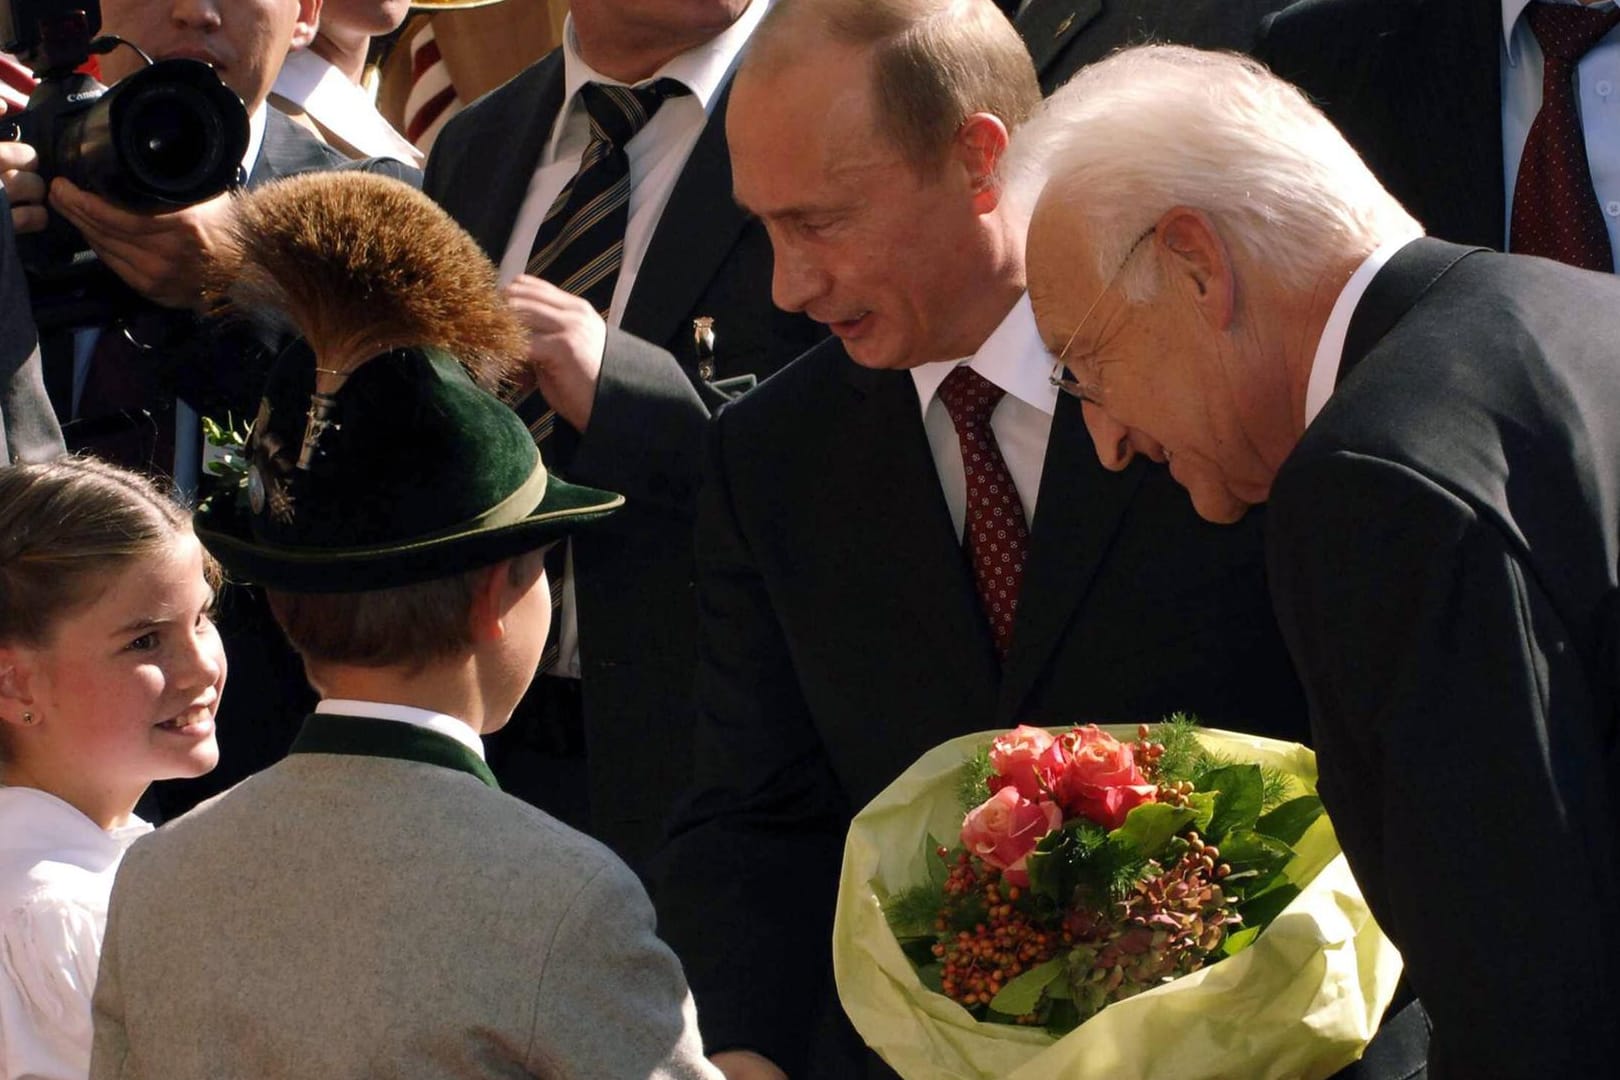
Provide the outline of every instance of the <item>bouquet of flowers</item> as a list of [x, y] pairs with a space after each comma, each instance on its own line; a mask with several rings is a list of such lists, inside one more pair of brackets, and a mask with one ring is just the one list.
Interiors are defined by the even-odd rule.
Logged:
[[1036, 727], [956, 740], [928, 754], [855, 818], [847, 846], [835, 933], [835, 967], [844, 1007], [865, 1039], [903, 1075], [921, 1077], [1326, 1076], [1358, 1056], [1394, 990], [1400, 959], [1366, 911], [1314, 792], [1314, 757], [1302, 747], [1199, 729], [1181, 717], [1128, 732], [1090, 726], [1054, 733]]

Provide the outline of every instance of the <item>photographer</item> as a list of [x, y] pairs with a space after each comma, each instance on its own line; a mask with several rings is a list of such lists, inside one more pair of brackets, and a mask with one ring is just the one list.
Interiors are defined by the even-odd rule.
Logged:
[[[200, 449], [195, 413], [242, 419], [252, 414], [267, 363], [287, 343], [262, 328], [198, 317], [204, 301], [201, 287], [213, 264], [230, 196], [225, 194], [187, 207], [151, 212], [127, 210], [60, 177], [45, 185], [35, 148], [22, 143], [0, 143], [0, 172], [18, 233], [39, 232], [54, 212], [77, 228], [106, 267], [149, 303], [147, 309], [118, 320], [114, 333], [48, 335], [44, 343], [46, 376], [71, 449], [88, 449], [130, 465], [170, 473], [187, 490], [195, 483]], [[208, 62], [247, 108], [250, 134], [241, 172], [250, 188], [288, 174], [343, 166], [344, 159], [284, 117], [266, 108], [266, 98], [289, 50], [305, 47], [315, 35], [321, 0], [106, 0], [101, 15], [101, 32], [136, 44], [156, 59], [190, 57]], [[133, 48], [119, 47], [101, 57], [101, 70], [109, 85], [138, 71], [145, 63]], [[394, 160], [370, 159], [353, 165], [416, 183], [417, 171]], [[120, 415], [139, 419], [127, 425], [103, 422]]]

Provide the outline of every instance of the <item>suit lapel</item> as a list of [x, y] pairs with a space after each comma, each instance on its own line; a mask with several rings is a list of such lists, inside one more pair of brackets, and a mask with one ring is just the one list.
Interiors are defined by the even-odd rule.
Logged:
[[680, 327], [680, 320], [691, 311], [736, 242], [746, 223], [746, 215], [732, 198], [732, 175], [724, 122], [731, 86], [726, 84], [673, 189], [649, 243], [621, 321], [622, 329], [656, 345], [670, 341]]
[[1408, 40], [1401, 48], [1400, 77], [1405, 86], [1400, 99], [1399, 127], [1407, 133], [1401, 154], [1407, 169], [1421, 168], [1412, 181], [1430, 190], [1447, 192], [1445, 200], [1433, 202], [1432, 220], [1422, 222], [1429, 232], [1461, 242], [1503, 247], [1506, 216], [1503, 183], [1500, 67], [1501, 7], [1492, 0], [1423, 4]]
[[938, 660], [937, 670], [952, 673], [966, 692], [967, 709], [987, 723], [1000, 675], [987, 622], [984, 618], [960, 540], [955, 534], [921, 418], [917, 394], [908, 372], [871, 371], [848, 362], [847, 378], [856, 399], [836, 417], [840, 430], [828, 441], [841, 459], [826, 475], [861, 478], [849, 488], [842, 518], [860, 531], [858, 556], [849, 560], [848, 588], [851, 595], [894, 596], [911, 615], [917, 642], [903, 646], [888, 640], [871, 642], [872, 647], [923, 649]]
[[1103, 563], [1111, 543], [1142, 480], [1146, 464], [1140, 461], [1119, 475], [1103, 470], [1084, 425], [1079, 402], [1060, 394], [1044, 461], [1036, 515], [1016, 617], [1012, 648], [1005, 668], [997, 711], [997, 726], [1013, 725], [1021, 707], [1046, 668], [1077, 607]]
[[1076, 36], [1103, 12], [1103, 0], [1033, 0], [1015, 19], [1015, 26], [1023, 37], [1037, 73], [1044, 87], [1047, 70]]
[[486, 168], [473, 172], [474, 166], [468, 165], [464, 183], [444, 193], [444, 201], [461, 224], [475, 238], [494, 263], [501, 263], [521, 207], [563, 104], [565, 83], [561, 49], [557, 49], [516, 78], [529, 84], [512, 98], [521, 105], [521, 113], [515, 109], [482, 118], [483, 127], [462, 144], [483, 161], [483, 147], [498, 148]]
[[258, 157], [245, 185], [251, 189], [274, 180], [308, 171], [327, 169], [345, 159], [276, 109], [267, 106], [265, 130]]

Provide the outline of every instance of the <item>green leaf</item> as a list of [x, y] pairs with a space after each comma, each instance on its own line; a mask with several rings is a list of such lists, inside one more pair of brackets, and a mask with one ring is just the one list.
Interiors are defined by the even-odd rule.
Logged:
[[1227, 935], [1222, 944], [1221, 950], [1224, 955], [1229, 957], [1241, 951], [1249, 946], [1261, 932], [1261, 928], [1257, 926], [1251, 926]]
[[1208, 835], [1211, 822], [1214, 814], [1217, 796], [1214, 792], [1193, 792], [1187, 799], [1188, 805], [1196, 812], [1192, 824], [1193, 828], [1201, 833]]
[[1162, 803], [1146, 803], [1131, 810], [1120, 827], [1110, 833], [1110, 840], [1131, 845], [1139, 855], [1148, 858], [1156, 858], [1172, 837], [1198, 816], [1198, 811], [1190, 807], [1180, 807]]
[[1064, 974], [1065, 966], [1061, 959], [1053, 959], [1028, 970], [1009, 981], [991, 1000], [990, 1009], [1014, 1017], [1026, 1015], [1034, 1012], [1046, 987]]
[[1046, 1023], [1046, 1030], [1055, 1037], [1059, 1037], [1080, 1026], [1080, 1017], [1071, 995], [1066, 999], [1053, 1001]]
[[1261, 930], [1270, 924], [1300, 893], [1300, 887], [1290, 882], [1282, 881], [1249, 899], [1239, 906], [1238, 911], [1246, 927]]
[[1218, 791], [1212, 819], [1208, 829], [1209, 837], [1219, 844], [1225, 836], [1235, 830], [1253, 828], [1263, 806], [1264, 786], [1260, 766], [1252, 764], [1230, 764], [1217, 767], [1205, 773], [1196, 783], [1200, 791]]
[[943, 994], [943, 964], [937, 961], [926, 965], [918, 966], [917, 973], [921, 984], [927, 989], [935, 993]]
[[1252, 895], [1257, 897], [1270, 886], [1273, 880], [1293, 857], [1293, 850], [1279, 841], [1251, 830], [1236, 830], [1226, 835], [1219, 845], [1220, 861], [1230, 866], [1231, 872], [1221, 883], [1224, 889], [1240, 900]]
[[1255, 831], [1274, 838], [1290, 845], [1296, 844], [1310, 825], [1323, 813], [1322, 803], [1316, 795], [1304, 795], [1283, 803], [1273, 810], [1261, 816], [1255, 824]]

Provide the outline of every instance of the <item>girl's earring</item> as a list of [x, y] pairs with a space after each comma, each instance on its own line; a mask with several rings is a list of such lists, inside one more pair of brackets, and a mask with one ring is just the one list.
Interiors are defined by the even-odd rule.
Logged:
[[34, 722], [34, 718], [32, 713], [28, 711], [24, 711], [22, 718], [22, 723], [25, 725], [32, 725]]

